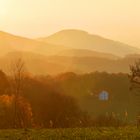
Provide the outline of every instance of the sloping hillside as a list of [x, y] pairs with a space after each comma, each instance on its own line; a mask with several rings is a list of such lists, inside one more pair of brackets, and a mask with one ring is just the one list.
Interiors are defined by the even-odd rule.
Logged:
[[114, 59], [119, 59], [119, 57], [108, 53], [104, 53], [90, 50], [84, 49], [67, 49], [69, 50], [64, 50], [58, 53], [57, 55], [59, 56], [63, 56], [76, 57], [91, 57], [104, 58], [111, 59], [116, 60]]
[[61, 50], [66, 49], [68, 49], [64, 47], [59, 45], [53, 45], [46, 43], [37, 41], [37, 40], [30, 39], [18, 36], [17, 36], [4, 32], [1, 31], [0, 34], [0, 55], [3, 55], [9, 52], [14, 51], [24, 51], [40, 53], [42, 54], [49, 55], [53, 54], [53, 55], [59, 52]]
[[101, 52], [110, 53], [115, 54], [113, 55], [123, 56], [127, 54], [134, 53], [140, 53], [140, 49], [136, 48], [126, 44], [116, 41], [115, 41], [101, 37], [102, 36], [94, 35], [90, 34], [84, 31], [78, 30], [65, 30], [58, 32], [48, 37], [42, 38], [37, 39], [40, 41], [46, 42], [57, 45], [61, 45], [78, 49], [87, 49]]
[[27, 69], [30, 73], [42, 75], [53, 74], [57, 74], [67, 72], [74, 72], [79, 74], [82, 73], [86, 73], [98, 71], [102, 72], [105, 71], [111, 73], [120, 73], [118, 72], [129, 73], [130, 71], [129, 66], [135, 62], [139, 57], [140, 59], [140, 55], [134, 55], [130, 55], [126, 57], [123, 58], [113, 59], [101, 57], [89, 57], [85, 56], [85, 57], [59, 56], [56, 55], [48, 56], [40, 54], [28, 52], [12, 52], [2, 57], [0, 57], [0, 69], [1, 69], [5, 71], [9, 70], [7, 68], [11, 65], [9, 64], [19, 58], [22, 58], [25, 62]]

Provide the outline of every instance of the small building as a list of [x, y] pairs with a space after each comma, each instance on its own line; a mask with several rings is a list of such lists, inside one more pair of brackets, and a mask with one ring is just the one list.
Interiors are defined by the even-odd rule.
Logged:
[[99, 100], [104, 101], [110, 100], [109, 99], [109, 93], [107, 91], [103, 91], [99, 93]]

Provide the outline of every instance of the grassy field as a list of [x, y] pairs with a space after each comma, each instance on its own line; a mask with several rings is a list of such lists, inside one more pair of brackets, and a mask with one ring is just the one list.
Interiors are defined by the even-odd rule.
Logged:
[[134, 127], [126, 127], [124, 128], [90, 128], [82, 129], [84, 128], [64, 129], [40, 129], [22, 130], [1, 130], [0, 133], [0, 140], [140, 140], [140, 130]]

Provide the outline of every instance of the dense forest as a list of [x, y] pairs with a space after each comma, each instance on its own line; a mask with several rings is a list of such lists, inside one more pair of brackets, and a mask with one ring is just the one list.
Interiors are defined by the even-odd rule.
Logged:
[[[117, 126], [126, 124], [127, 123], [134, 123], [138, 112], [138, 106], [135, 101], [139, 98], [130, 90], [130, 82], [129, 78], [127, 74], [120, 73], [116, 74], [111, 74], [104, 72], [98, 72], [83, 74], [76, 74], [72, 72], [62, 73], [58, 75], [52, 76], [51, 75], [43, 76], [40, 75], [34, 76], [28, 73], [22, 71], [22, 64], [20, 61], [14, 65], [13, 70], [11, 74], [7, 74], [0, 70], [0, 128], [14, 128], [31, 127], [40, 128], [44, 127], [48, 128], [81, 127], [93, 126], [97, 125], [106, 126], [113, 125]], [[108, 98], [105, 100], [100, 99], [100, 94], [103, 92], [108, 93]]]

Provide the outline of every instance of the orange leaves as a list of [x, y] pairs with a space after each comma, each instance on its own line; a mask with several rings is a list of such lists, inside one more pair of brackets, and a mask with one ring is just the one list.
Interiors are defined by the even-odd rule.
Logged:
[[1, 95], [0, 98], [0, 103], [1, 103], [7, 106], [11, 106], [13, 102], [14, 96], [5, 95]]

